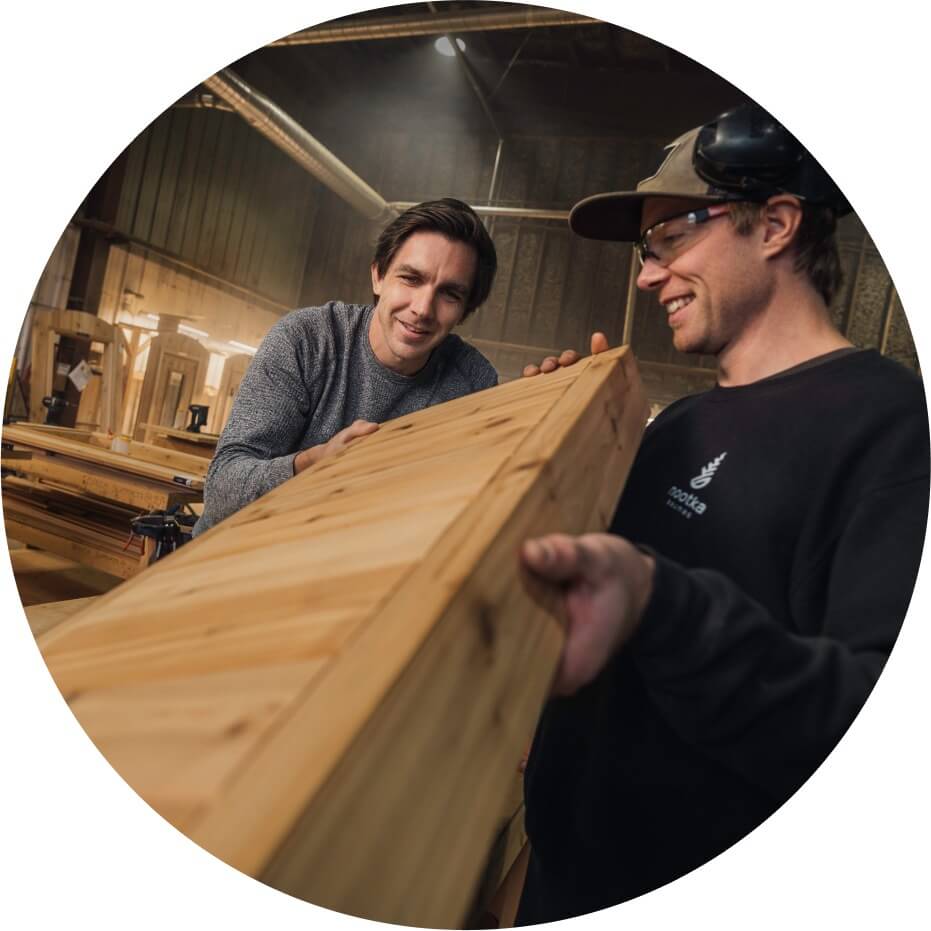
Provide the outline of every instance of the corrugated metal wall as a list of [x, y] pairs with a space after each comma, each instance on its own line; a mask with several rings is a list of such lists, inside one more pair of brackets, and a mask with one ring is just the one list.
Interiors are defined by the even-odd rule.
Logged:
[[[118, 228], [236, 284], [251, 288], [290, 308], [333, 299], [363, 302], [370, 299], [369, 262], [377, 230], [230, 112], [175, 109], [163, 115], [131, 145]], [[503, 377], [514, 377], [525, 363], [553, 349], [574, 348], [585, 352], [592, 329], [604, 330], [613, 344], [621, 340], [631, 264], [629, 245], [592, 242], [573, 236], [562, 222], [497, 218], [489, 223], [499, 252], [499, 273], [489, 302], [461, 328], [493, 360]], [[497, 141], [491, 135], [413, 134], [401, 131], [322, 135], [320, 139], [389, 201], [415, 201], [450, 195], [481, 204], [487, 201]], [[591, 192], [628, 188], [653, 170], [663, 140], [611, 138], [556, 138], [541, 135], [505, 139], [496, 202], [503, 205], [566, 208]], [[858, 345], [878, 347], [915, 369], [917, 358], [905, 318], [882, 260], [856, 217], [842, 222], [841, 245], [847, 280], [835, 310], [839, 324]], [[652, 296], [636, 296], [632, 340], [653, 396], [662, 402], [705, 385], [712, 377], [713, 359], [683, 357], [673, 350], [665, 321]]]
[[116, 226], [125, 233], [237, 285], [248, 288], [290, 308], [299, 298], [318, 184], [236, 116], [220, 111], [172, 108], [154, 121], [130, 146]]

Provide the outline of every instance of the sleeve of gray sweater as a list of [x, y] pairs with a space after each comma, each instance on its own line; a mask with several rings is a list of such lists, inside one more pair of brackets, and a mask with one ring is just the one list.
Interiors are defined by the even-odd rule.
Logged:
[[203, 514], [194, 529], [195, 537], [292, 477], [294, 456], [301, 449], [324, 442], [358, 418], [378, 423], [497, 384], [497, 372], [479, 352], [452, 334], [436, 349], [421, 373], [405, 377], [383, 367], [372, 353], [367, 334], [372, 307], [331, 302], [324, 306], [291, 312], [272, 327], [243, 378], [228, 422], [221, 436], [205, 481]]
[[293, 330], [281, 321], [269, 331], [241, 382], [229, 420], [223, 432], [205, 482], [203, 515], [195, 531], [195, 535], [212, 526], [293, 476], [293, 461], [306, 430], [307, 422], [313, 407], [312, 382], [305, 370], [302, 345], [294, 339]]

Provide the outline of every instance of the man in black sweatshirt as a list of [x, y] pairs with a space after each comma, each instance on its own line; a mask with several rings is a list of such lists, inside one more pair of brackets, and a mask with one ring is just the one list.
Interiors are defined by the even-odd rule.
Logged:
[[589, 238], [635, 242], [642, 264], [637, 285], [658, 295], [678, 350], [717, 357], [717, 387], [669, 406], [648, 428], [609, 534], [527, 540], [520, 555], [528, 570], [564, 589], [571, 626], [553, 692], [535, 736], [525, 775], [526, 818], [532, 853], [517, 923], [529, 924], [585, 914], [644, 894], [701, 865], [750, 832], [802, 785], [842, 737], [868, 696], [896, 639], [914, 586], [927, 520], [929, 484], [928, 420], [921, 383], [915, 375], [873, 351], [856, 350], [834, 326], [827, 307], [841, 279], [834, 219], [850, 207], [814, 159], [768, 114], [747, 105], [675, 140], [658, 172], [630, 192], [595, 195], [575, 206], [569, 222], [575, 232]]

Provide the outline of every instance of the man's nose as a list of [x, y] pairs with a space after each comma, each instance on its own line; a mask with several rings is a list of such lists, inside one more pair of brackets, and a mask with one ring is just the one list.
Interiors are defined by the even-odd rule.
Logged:
[[636, 280], [637, 287], [642, 290], [647, 291], [654, 290], [660, 287], [665, 283], [669, 276], [668, 269], [659, 264], [654, 258], [647, 258], [641, 268]]
[[424, 317], [428, 318], [433, 316], [435, 311], [434, 303], [437, 298], [435, 290], [430, 287], [422, 287], [417, 289], [411, 304], [412, 309], [418, 317]]

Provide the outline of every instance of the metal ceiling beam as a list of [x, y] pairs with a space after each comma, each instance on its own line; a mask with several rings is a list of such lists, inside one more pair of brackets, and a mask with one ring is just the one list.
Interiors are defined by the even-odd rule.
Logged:
[[563, 26], [601, 24], [600, 20], [561, 11], [528, 7], [524, 9], [486, 12], [448, 13], [436, 15], [417, 15], [324, 25], [300, 31], [271, 43], [273, 47], [384, 39], [428, 35]]

